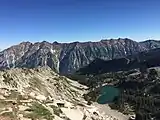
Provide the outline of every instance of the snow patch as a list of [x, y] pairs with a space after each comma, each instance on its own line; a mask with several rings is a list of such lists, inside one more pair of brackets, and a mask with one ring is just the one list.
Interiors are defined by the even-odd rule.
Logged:
[[15, 68], [15, 56], [16, 55], [12, 54], [13, 59], [12, 57], [13, 60], [12, 61], [13, 68]]
[[53, 55], [56, 51], [57, 50], [53, 50], [52, 47], [50, 50]]
[[7, 52], [4, 52], [4, 58], [6, 59], [7, 67], [10, 68], [9, 59], [9, 57]]

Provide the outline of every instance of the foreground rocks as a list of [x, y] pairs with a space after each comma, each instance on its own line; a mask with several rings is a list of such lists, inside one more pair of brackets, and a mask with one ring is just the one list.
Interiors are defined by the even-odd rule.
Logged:
[[83, 98], [83, 94], [87, 92], [86, 87], [82, 85], [63, 76], [61, 76], [52, 71], [50, 68], [46, 67], [47, 68], [27, 69], [13, 69], [5, 71], [0, 71], [0, 120], [115, 120], [115, 119], [119, 120], [123, 120], [125, 118], [119, 118], [113, 115], [115, 114], [109, 114], [109, 110], [105, 112], [105, 115], [100, 111], [100, 107], [98, 104], [94, 105], [88, 106], [86, 101]]

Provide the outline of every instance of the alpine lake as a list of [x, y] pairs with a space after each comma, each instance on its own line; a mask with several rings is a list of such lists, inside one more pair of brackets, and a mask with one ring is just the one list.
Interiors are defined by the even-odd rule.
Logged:
[[113, 86], [107, 85], [105, 86], [103, 86], [100, 92], [100, 96], [98, 97], [97, 102], [100, 104], [105, 104], [114, 102], [114, 101], [116, 98], [117, 97], [120, 95], [120, 90], [117, 88]]

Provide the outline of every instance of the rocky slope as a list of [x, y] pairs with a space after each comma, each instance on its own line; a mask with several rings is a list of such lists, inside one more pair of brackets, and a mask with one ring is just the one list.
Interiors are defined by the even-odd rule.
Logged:
[[35, 43], [25, 42], [21, 43], [18, 45], [13, 46], [1, 52], [0, 53], [0, 69], [2, 69], [20, 67], [34, 68], [38, 66], [47, 66], [47, 65], [53, 69], [57, 72], [64, 73], [64, 74], [73, 72], [84, 66], [85, 66], [92, 62], [94, 59], [99, 58], [105, 60], [111, 60], [116, 58], [120, 58], [126, 56], [135, 54], [144, 51], [160, 47], [160, 42], [158, 41], [151, 40], [139, 43], [132, 40], [125, 38], [127, 39], [120, 39], [102, 40], [99, 42], [87, 42], [81, 43], [77, 42], [71, 43], [63, 43], [63, 44], [55, 42], [53, 43], [49, 43], [45, 41], [43, 42], [39, 42]]
[[83, 94], [87, 92], [86, 87], [80, 84], [65, 77], [59, 75], [54, 72], [48, 67], [47, 68], [25, 69], [17, 69], [19, 68], [8, 70], [0, 71], [0, 119], [3, 120], [54, 120], [110, 120], [125, 120], [128, 118], [121, 113], [115, 112], [115, 113], [107, 107], [103, 112], [99, 112], [102, 111], [102, 107], [97, 104], [87, 105], [87, 102], [83, 98]]

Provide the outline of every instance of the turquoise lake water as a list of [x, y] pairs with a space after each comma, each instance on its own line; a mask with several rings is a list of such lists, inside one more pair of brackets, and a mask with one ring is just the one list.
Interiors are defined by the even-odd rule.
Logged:
[[100, 92], [100, 96], [97, 100], [97, 101], [99, 104], [103, 104], [112, 103], [116, 97], [117, 97], [121, 94], [120, 93], [119, 89], [114, 87], [115, 86], [106, 86], [102, 87], [102, 88]]

